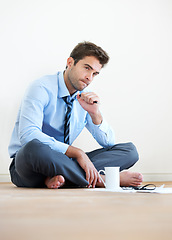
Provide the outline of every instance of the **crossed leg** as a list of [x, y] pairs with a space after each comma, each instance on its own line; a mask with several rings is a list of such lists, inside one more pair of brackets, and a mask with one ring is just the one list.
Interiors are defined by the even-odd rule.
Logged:
[[[120, 173], [120, 186], [126, 186], [124, 187], [133, 186], [138, 186], [142, 184], [143, 178], [142, 174], [137, 172], [124, 171]], [[45, 186], [46, 184], [47, 188], [56, 189], [62, 187], [65, 183], [65, 179], [62, 175], [58, 175], [52, 178], [48, 177], [45, 181]], [[101, 182], [97, 182], [96, 187], [104, 187], [104, 184]], [[103, 175], [100, 176], [103, 178], [104, 182], [105, 180], [105, 176]]]
[[[112, 147], [111, 147], [104, 149], [103, 148], [95, 150], [91, 152], [87, 153], [88, 156], [95, 166], [98, 171], [102, 169], [105, 167], [120, 166], [120, 186], [138, 186], [142, 183], [143, 179], [143, 177], [141, 173], [128, 171], [124, 171], [124, 170], [129, 168], [134, 165], [137, 161], [139, 157], [137, 151], [135, 147], [132, 143], [125, 143], [123, 144], [117, 144]], [[56, 176], [51, 179], [51, 182], [49, 178], [48, 184], [44, 183], [46, 184], [48, 188], [58, 188], [64, 185], [65, 184], [65, 180], [63, 176]], [[101, 182], [97, 182], [96, 187], [104, 187], [104, 184]], [[104, 181], [106, 176], [102, 175], [101, 175]]]
[[[70, 186], [71, 183], [79, 187], [86, 187], [88, 184], [85, 177], [85, 172], [79, 165], [75, 159], [70, 159], [65, 155], [56, 151], [52, 150], [49, 146], [44, 144], [37, 140], [33, 140], [21, 148], [12, 162], [10, 168], [11, 177], [12, 181], [16, 186], [21, 187], [40, 187], [57, 188], [61, 187], [65, 184]], [[125, 144], [118, 144], [108, 148], [104, 148], [98, 149], [87, 154], [89, 158], [92, 162], [97, 170], [98, 171], [107, 167], [111, 167], [120, 166], [120, 182], [121, 186], [131, 186], [129, 185], [138, 186], [142, 181], [142, 175], [139, 173], [134, 173], [127, 171], [122, 171], [129, 168], [135, 164], [138, 159], [138, 155], [137, 151], [135, 147], [132, 143], [127, 143]], [[99, 186], [103, 187], [102, 182]], [[99, 184], [97, 182], [97, 187]]]

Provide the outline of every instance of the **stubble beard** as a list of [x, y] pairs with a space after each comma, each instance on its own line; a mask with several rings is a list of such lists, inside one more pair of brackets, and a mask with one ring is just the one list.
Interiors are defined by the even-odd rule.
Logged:
[[68, 76], [68, 80], [73, 89], [75, 89], [77, 91], [81, 91], [86, 87], [82, 87], [79, 85], [79, 81], [83, 81], [79, 79], [75, 80], [76, 79], [74, 75], [71, 76], [69, 72]]

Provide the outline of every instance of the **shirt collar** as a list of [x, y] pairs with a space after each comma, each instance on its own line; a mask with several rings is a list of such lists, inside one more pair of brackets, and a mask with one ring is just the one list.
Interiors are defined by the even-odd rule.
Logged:
[[[70, 94], [66, 86], [64, 79], [63, 72], [59, 72], [57, 73], [58, 89], [58, 97], [60, 98], [64, 98], [62, 97], [69, 96], [70, 98]], [[76, 98], [78, 91], [72, 95], [72, 99], [75, 98]]]

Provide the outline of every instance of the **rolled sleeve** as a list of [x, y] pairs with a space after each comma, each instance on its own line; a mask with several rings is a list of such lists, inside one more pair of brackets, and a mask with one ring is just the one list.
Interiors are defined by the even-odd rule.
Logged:
[[106, 121], [103, 117], [103, 119], [102, 123], [99, 125], [97, 125], [93, 124], [91, 117], [88, 114], [87, 119], [88, 121], [86, 127], [95, 139], [102, 147], [106, 147], [113, 146], [115, 143], [115, 139], [113, 130], [110, 126]]

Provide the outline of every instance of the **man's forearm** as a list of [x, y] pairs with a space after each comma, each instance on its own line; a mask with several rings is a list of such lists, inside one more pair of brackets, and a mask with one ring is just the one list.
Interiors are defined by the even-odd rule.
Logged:
[[69, 146], [65, 154], [67, 156], [70, 158], [74, 158], [79, 159], [77, 158], [83, 157], [81, 156], [85, 154], [81, 149], [71, 146]]
[[103, 119], [102, 115], [101, 114], [99, 110], [96, 114], [93, 114], [89, 113], [90, 117], [92, 118], [92, 122], [96, 125], [98, 125], [102, 123]]
[[77, 161], [81, 168], [85, 171], [86, 175], [86, 179], [88, 182], [88, 187], [92, 186], [91, 185], [91, 183], [94, 188], [97, 182], [101, 182], [101, 180], [97, 171], [93, 164], [85, 153], [85, 152], [78, 148], [71, 146], [69, 146], [65, 154], [70, 158], [76, 158]]

